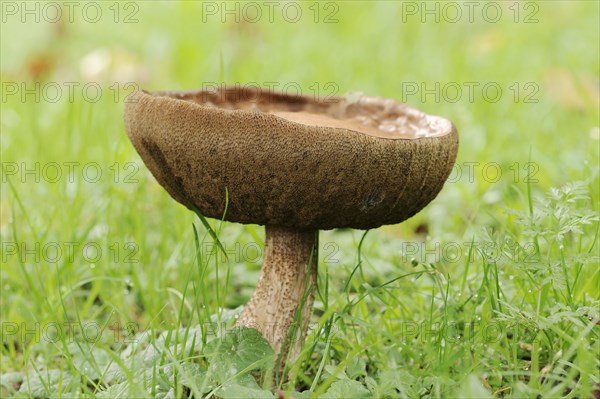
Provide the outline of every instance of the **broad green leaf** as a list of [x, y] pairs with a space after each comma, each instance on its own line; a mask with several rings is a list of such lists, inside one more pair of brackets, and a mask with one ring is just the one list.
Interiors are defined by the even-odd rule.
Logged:
[[476, 375], [472, 374], [462, 383], [459, 393], [459, 397], [466, 399], [481, 399], [492, 398], [491, 393], [484, 387], [479, 378]]
[[225, 337], [211, 341], [206, 345], [205, 354], [209, 359], [211, 371], [216, 374], [218, 379], [222, 382], [227, 379], [254, 370], [267, 370], [273, 363], [274, 352], [268, 343], [257, 330], [244, 327], [240, 327], [233, 330], [225, 335]]
[[370, 391], [361, 383], [357, 381], [351, 380], [338, 380], [332, 384], [329, 388], [326, 393], [320, 396], [321, 399], [363, 399], [369, 398], [372, 396]]
[[20, 386], [23, 381], [23, 375], [20, 373], [14, 372], [11, 372], [0, 375], [0, 397], [7, 397], [18, 391]]
[[224, 399], [237, 399], [241, 398], [248, 399], [271, 399], [275, 398], [273, 394], [270, 391], [261, 389], [255, 382], [254, 387], [243, 385], [237, 383], [225, 384], [217, 393], [217, 396]]
[[351, 359], [346, 366], [346, 374], [348, 378], [353, 380], [360, 376], [364, 375], [366, 368], [366, 364], [364, 360], [357, 356]]
[[19, 392], [25, 393], [31, 397], [36, 398], [48, 397], [52, 393], [59, 391], [59, 386], [65, 387], [72, 382], [72, 376], [60, 370], [49, 370], [45, 371], [40, 371], [40, 374], [31, 373], [24, 380], [20, 387]]

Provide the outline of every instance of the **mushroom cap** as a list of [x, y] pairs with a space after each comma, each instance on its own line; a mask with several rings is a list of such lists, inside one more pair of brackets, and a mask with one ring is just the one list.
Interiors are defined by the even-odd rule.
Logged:
[[309, 229], [355, 228], [368, 229], [401, 222], [417, 213], [437, 195], [451, 171], [457, 154], [458, 136], [454, 125], [444, 118], [428, 115], [408, 106], [389, 99], [362, 96], [353, 100], [341, 97], [318, 100], [308, 96], [280, 94], [268, 90], [223, 87], [219, 91], [157, 92], [136, 91], [127, 99], [125, 107], [125, 127], [132, 143], [156, 179], [174, 199], [191, 209], [196, 208], [205, 216], [234, 222]]

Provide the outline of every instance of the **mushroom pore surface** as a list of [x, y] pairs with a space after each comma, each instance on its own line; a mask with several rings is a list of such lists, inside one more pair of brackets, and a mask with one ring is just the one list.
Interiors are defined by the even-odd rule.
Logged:
[[265, 91], [235, 88], [209, 91], [134, 93], [126, 104], [125, 120], [127, 131], [134, 145], [155, 177], [175, 199], [190, 208], [196, 207], [206, 216], [235, 222], [308, 229], [327, 229], [345, 227], [365, 229], [401, 222], [418, 212], [437, 195], [450, 172], [456, 157], [458, 138], [455, 127], [445, 118], [429, 115], [393, 100], [374, 97], [359, 97], [353, 101], [339, 97], [317, 100], [307, 96], [293, 96]]

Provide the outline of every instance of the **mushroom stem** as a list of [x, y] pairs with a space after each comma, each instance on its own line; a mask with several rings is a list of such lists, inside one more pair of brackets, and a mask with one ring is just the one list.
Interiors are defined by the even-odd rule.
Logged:
[[258, 329], [272, 346], [281, 363], [285, 362], [291, 346], [291, 358], [294, 359], [298, 356], [300, 348], [306, 334], [314, 300], [314, 294], [317, 278], [317, 244], [318, 230], [303, 230], [280, 227], [266, 226], [265, 253], [259, 281], [257, 287], [236, 324]]

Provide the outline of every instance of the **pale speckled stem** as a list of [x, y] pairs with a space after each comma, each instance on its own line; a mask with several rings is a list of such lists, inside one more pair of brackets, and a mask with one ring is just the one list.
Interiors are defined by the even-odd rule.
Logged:
[[[265, 254], [260, 277], [257, 287], [236, 324], [258, 329], [280, 357], [280, 361], [284, 361], [291, 346], [291, 360], [296, 358], [307, 331], [313, 304], [317, 277], [317, 230], [300, 230], [287, 228], [266, 226]], [[294, 324], [296, 311], [302, 306], [301, 313]], [[291, 330], [296, 335], [288, 336]]]

